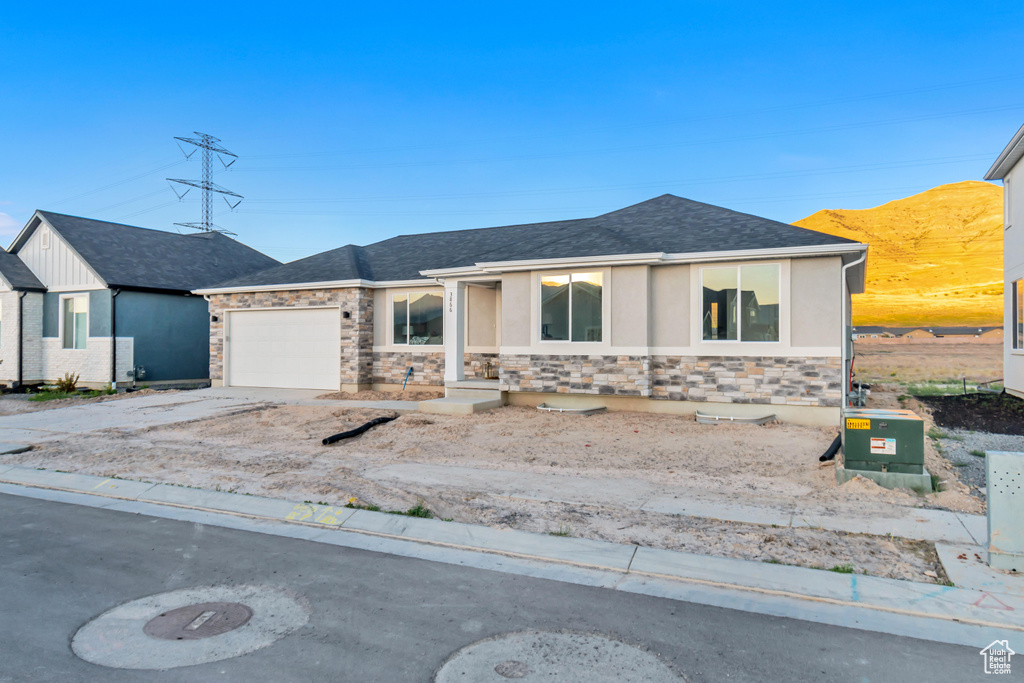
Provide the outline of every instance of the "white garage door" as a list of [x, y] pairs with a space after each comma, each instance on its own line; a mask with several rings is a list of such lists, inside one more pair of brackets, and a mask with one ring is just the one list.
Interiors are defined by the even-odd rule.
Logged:
[[238, 386], [338, 390], [340, 383], [340, 311], [336, 308], [319, 309], [293, 309], [246, 311], [233, 311], [228, 313], [227, 346], [226, 353], [228, 386]]

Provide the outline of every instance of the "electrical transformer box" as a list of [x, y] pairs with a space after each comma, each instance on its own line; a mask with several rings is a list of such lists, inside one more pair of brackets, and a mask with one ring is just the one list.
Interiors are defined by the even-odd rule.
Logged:
[[845, 469], [851, 470], [913, 474], [924, 474], [924, 421], [911, 410], [859, 409], [845, 409], [843, 416], [843, 447]]

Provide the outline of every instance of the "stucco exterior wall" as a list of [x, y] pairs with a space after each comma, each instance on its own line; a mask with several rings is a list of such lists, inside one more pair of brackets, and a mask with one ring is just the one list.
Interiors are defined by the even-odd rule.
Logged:
[[532, 309], [533, 303], [531, 281], [534, 276], [531, 272], [519, 272], [502, 274], [501, 342], [502, 346], [517, 347], [528, 347], [531, 343], [531, 331]]
[[467, 303], [466, 309], [467, 327], [466, 346], [472, 348], [488, 348], [496, 352], [498, 344], [498, 323], [500, 314], [499, 307], [500, 291], [496, 289], [470, 286], [466, 289]]
[[640, 347], [647, 346], [649, 341], [650, 287], [651, 267], [642, 265], [615, 267], [611, 269], [610, 295], [611, 299], [611, 341], [613, 347]]
[[650, 344], [654, 347], [677, 347], [689, 345], [690, 335], [690, 265], [673, 265], [652, 267], [650, 271], [651, 279], [650, 308]]
[[[209, 299], [210, 326], [209, 349], [209, 368], [211, 380], [224, 381], [224, 333], [225, 311], [241, 309], [266, 309], [296, 307], [339, 306], [341, 318], [341, 356], [339, 360], [342, 386], [368, 386], [371, 382], [373, 359], [374, 298], [371, 290], [363, 288], [343, 288], [221, 294], [211, 295]], [[349, 318], [343, 317], [347, 311]]]
[[841, 295], [839, 290], [842, 262], [840, 257], [794, 259], [791, 263], [791, 305], [790, 309], [791, 341], [793, 347], [839, 347], [842, 340], [840, 319]]

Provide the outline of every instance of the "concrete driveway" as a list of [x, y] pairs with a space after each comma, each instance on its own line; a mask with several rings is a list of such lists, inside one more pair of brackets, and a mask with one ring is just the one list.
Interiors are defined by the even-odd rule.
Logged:
[[[104, 401], [0, 417], [0, 443], [8, 447], [31, 444], [83, 433], [107, 429], [136, 429], [219, 416], [227, 413], [273, 403], [316, 405], [338, 403], [315, 399], [324, 392], [317, 390], [242, 388], [231, 387], [162, 393]], [[0, 448], [1, 453], [11, 448]]]

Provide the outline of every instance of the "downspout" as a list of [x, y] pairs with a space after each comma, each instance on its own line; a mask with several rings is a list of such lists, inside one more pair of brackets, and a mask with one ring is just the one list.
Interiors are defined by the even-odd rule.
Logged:
[[23, 383], [23, 355], [24, 349], [23, 300], [27, 293], [26, 291], [19, 292], [18, 321], [19, 336], [18, 343], [18, 367], [16, 388], [20, 388]]
[[116, 367], [117, 358], [116, 347], [116, 298], [121, 290], [113, 288], [111, 300], [111, 339], [112, 343], [111, 350], [111, 387], [115, 392], [117, 388]]
[[848, 264], [843, 265], [841, 271], [841, 320], [842, 336], [841, 353], [842, 385], [842, 408], [844, 411], [848, 407], [848, 395], [850, 379], [846, 356], [846, 347], [849, 342], [846, 323], [846, 303], [848, 290], [847, 281], [847, 270], [852, 267], [862, 263], [867, 259], [867, 251], [865, 251], [860, 258]]

